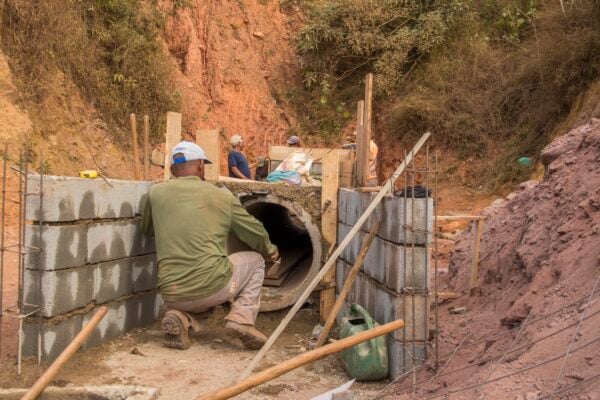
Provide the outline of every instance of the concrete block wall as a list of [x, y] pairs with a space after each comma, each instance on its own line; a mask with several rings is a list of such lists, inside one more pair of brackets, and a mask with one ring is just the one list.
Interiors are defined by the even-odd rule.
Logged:
[[[390, 376], [394, 378], [413, 368], [413, 362], [418, 363], [426, 358], [429, 327], [429, 303], [428, 272], [429, 264], [428, 249], [433, 228], [433, 202], [431, 198], [409, 199], [386, 196], [365, 224], [342, 253], [336, 267], [336, 287], [338, 292], [342, 287], [369, 231], [375, 222], [379, 219], [380, 226], [365, 258], [346, 300], [347, 305], [357, 303], [364, 307], [378, 323], [383, 324], [398, 319], [404, 319], [405, 328], [388, 335], [388, 348], [390, 367]], [[363, 193], [349, 189], [340, 189], [338, 201], [338, 242], [342, 241], [376, 195], [369, 193]], [[346, 314], [341, 312], [338, 316], [338, 322]]]
[[[149, 324], [156, 319], [162, 301], [156, 292], [157, 274], [154, 240], [142, 234], [140, 217], [152, 182], [125, 181], [44, 176], [42, 183], [39, 176], [30, 176], [26, 212], [28, 223], [25, 229], [25, 243], [29, 250], [25, 257], [23, 291], [26, 312], [31, 312], [40, 306], [42, 311], [24, 321], [23, 356], [37, 356], [39, 336], [41, 340], [42, 359], [49, 360], [55, 359], [91, 317], [99, 305], [107, 306], [109, 311], [83, 347], [88, 347], [116, 337], [133, 328]], [[43, 195], [41, 204], [38, 195], [41, 189]]]

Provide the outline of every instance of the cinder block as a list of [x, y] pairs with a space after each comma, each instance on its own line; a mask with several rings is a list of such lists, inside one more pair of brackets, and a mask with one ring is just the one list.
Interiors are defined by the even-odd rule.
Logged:
[[398, 293], [405, 289], [410, 289], [417, 293], [426, 293], [428, 289], [428, 275], [429, 261], [426, 247], [418, 247], [398, 245], [390, 242], [383, 242], [383, 248], [385, 267], [384, 285]]
[[383, 321], [386, 323], [392, 320], [403, 319], [405, 325], [403, 329], [398, 330], [393, 333], [394, 338], [399, 341], [427, 341], [429, 328], [429, 304], [427, 295], [397, 295], [393, 300], [393, 309], [394, 313], [392, 319], [388, 321]]
[[[89, 179], [55, 176], [42, 176], [37, 175], [28, 177], [28, 193], [32, 193], [26, 198], [26, 219], [38, 221], [41, 220], [46, 222], [71, 221], [83, 219], [91, 219], [96, 217], [97, 199], [96, 192], [97, 182]], [[40, 185], [43, 185], [43, 210], [40, 210], [40, 200], [38, 194], [41, 189]]]
[[346, 220], [347, 208], [348, 198], [350, 190], [342, 188], [340, 188], [338, 192], [338, 221], [339, 223], [346, 224]]
[[341, 189], [339, 190], [344, 190], [347, 192], [346, 207], [346, 211], [345, 224], [349, 226], [354, 226], [363, 212], [363, 197], [364, 193], [360, 193], [352, 190]]
[[146, 293], [141, 295], [137, 295], [127, 300], [126, 305], [126, 311], [127, 317], [126, 326], [127, 330], [151, 324], [157, 319], [161, 305], [163, 304], [162, 299], [155, 291], [151, 293]]
[[[24, 298], [26, 303], [38, 305], [41, 300], [42, 311], [42, 315], [46, 317], [57, 316], [83, 307], [93, 301], [94, 297], [94, 266], [84, 266], [82, 267], [52, 271], [46, 271], [26, 270], [24, 276]], [[42, 274], [41, 285], [41, 299], [39, 296], [38, 286], [39, 282], [38, 278], [40, 273]]]
[[98, 264], [94, 267], [95, 279], [95, 303], [98, 304], [104, 303], [133, 293], [133, 277], [134, 273], [133, 266], [133, 258], [122, 259]]
[[[366, 274], [380, 283], [384, 283], [386, 276], [386, 263], [385, 254], [384, 241], [375, 236], [363, 261], [363, 270]], [[364, 235], [364, 239], [366, 240], [367, 235]]]
[[[110, 303], [105, 305], [108, 309], [107, 313], [83, 345], [84, 348], [94, 347], [106, 341], [116, 338], [126, 332], [127, 321], [126, 304], [127, 299], [122, 301]], [[83, 315], [83, 324], [84, 326], [90, 321], [97, 309], [96, 308]]]
[[158, 282], [158, 275], [156, 258], [156, 254], [151, 254], [149, 255], [137, 257], [133, 259], [133, 291], [134, 293], [156, 289]]
[[[60, 321], [52, 320], [48, 321], [44, 320], [41, 326], [41, 339], [42, 361], [53, 361], [63, 351], [82, 328], [82, 315], [76, 315]], [[26, 319], [23, 331], [23, 355], [26, 357], [33, 357], [37, 356], [38, 344], [38, 332], [40, 331], [37, 319], [35, 317]]]
[[141, 181], [136, 183], [136, 206], [135, 210], [137, 215], [141, 215], [143, 214], [150, 189], [155, 183], [150, 181]]
[[394, 321], [395, 311], [394, 305], [395, 295], [380, 285], [376, 285], [375, 290], [375, 307], [371, 310], [373, 318], [380, 324], [383, 324]]
[[431, 242], [431, 234], [433, 227], [433, 199], [429, 198], [415, 199], [410, 198], [406, 199], [389, 196], [384, 198], [382, 202], [382, 227], [381, 225], [379, 236], [386, 240], [396, 243], [402, 243], [422, 245]]
[[427, 346], [425, 342], [406, 343], [398, 342], [388, 335], [388, 358], [389, 362], [390, 378], [394, 379], [411, 370], [415, 366], [423, 364], [427, 358]]
[[88, 229], [87, 237], [88, 241], [87, 247], [88, 253], [87, 259], [89, 263], [98, 263], [122, 258], [151, 253], [155, 251], [153, 238], [142, 234], [140, 222], [137, 218], [136, 220], [103, 222], [91, 224]]
[[111, 179], [105, 180], [99, 179], [95, 181], [96, 201], [96, 218], [126, 218], [135, 216], [137, 206], [138, 208], [137, 187], [137, 182]]
[[[37, 225], [27, 225], [25, 228], [25, 245], [28, 246], [28, 252], [25, 256], [25, 267], [29, 269], [40, 269], [41, 262], [41, 269], [50, 270], [62, 269], [80, 266], [86, 264], [87, 250], [87, 224], [72, 224], [74, 225], [46, 226], [42, 226], [41, 231], [41, 245], [40, 242], [40, 227]], [[44, 249], [41, 253], [35, 249]]]
[[345, 276], [344, 261], [340, 259], [338, 259], [336, 263], [336, 294], [339, 294], [344, 284], [345, 280]]

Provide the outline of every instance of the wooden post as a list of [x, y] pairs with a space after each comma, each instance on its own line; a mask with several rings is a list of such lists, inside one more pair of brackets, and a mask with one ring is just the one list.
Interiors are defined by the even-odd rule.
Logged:
[[46, 387], [57, 375], [64, 364], [76, 353], [83, 343], [86, 340], [106, 314], [108, 310], [106, 307], [100, 307], [92, 317], [90, 321], [76, 336], [44, 373], [34, 384], [28, 392], [23, 396], [21, 400], [35, 400], [43, 392]]
[[164, 180], [169, 180], [171, 176], [170, 168], [172, 163], [171, 160], [171, 151], [173, 147], [181, 141], [181, 131], [182, 117], [180, 113], [174, 112], [167, 112], [167, 118], [165, 144], [165, 152], [164, 175]]
[[150, 172], [149, 167], [150, 163], [149, 156], [149, 116], [144, 114], [144, 125], [143, 130], [144, 128], [143, 149], [143, 179], [147, 181], [150, 177]]
[[373, 212], [387, 194], [392, 192], [395, 182], [401, 175], [417, 153], [429, 138], [432, 133], [426, 132], [418, 141], [410, 152], [382, 187], [380, 191], [371, 202], [352, 228], [335, 249], [324, 265], [310, 283], [306, 287], [294, 305], [288, 313], [282, 320], [263, 346], [240, 376], [241, 379], [247, 378], [255, 368], [280, 335], [326, 273], [336, 263], [337, 259]]
[[139, 153], [138, 146], [137, 129], [136, 116], [134, 113], [130, 113], [130, 124], [132, 140], [133, 151], [134, 165], [134, 174], [135, 180], [140, 180], [140, 172]]
[[356, 142], [356, 157], [355, 180], [354, 184], [357, 186], [366, 186], [367, 178], [366, 172], [368, 168], [369, 150], [369, 143], [365, 142], [366, 138], [365, 134], [364, 117], [365, 104], [364, 100], [358, 101], [357, 110]]
[[481, 237], [483, 232], [483, 226], [484, 222], [483, 219], [476, 219], [475, 222], [475, 237], [473, 247], [473, 253], [472, 266], [470, 280], [470, 293], [478, 286], [478, 276], [479, 258]]
[[196, 134], [196, 143], [205, 151], [206, 157], [213, 163], [205, 166], [205, 180], [211, 182], [217, 182], [219, 178], [220, 164], [219, 162], [220, 158], [220, 151], [219, 130], [199, 130]]
[[231, 386], [216, 390], [201, 396], [195, 400], [221, 400], [228, 399], [278, 377], [301, 366], [346, 349], [373, 338], [387, 334], [404, 327], [404, 320], [395, 320], [395, 321], [370, 329], [348, 337], [314, 350], [306, 352], [272, 367], [258, 373]]
[[[322, 161], [322, 180], [321, 203], [322, 217], [321, 215], [322, 234], [328, 248], [337, 243], [338, 191], [340, 180], [339, 176], [340, 160], [340, 154], [339, 150], [332, 150], [323, 156]], [[321, 284], [323, 288], [320, 293], [320, 318], [322, 322], [326, 321], [335, 302], [335, 283], [336, 269], [334, 265], [323, 278]]]

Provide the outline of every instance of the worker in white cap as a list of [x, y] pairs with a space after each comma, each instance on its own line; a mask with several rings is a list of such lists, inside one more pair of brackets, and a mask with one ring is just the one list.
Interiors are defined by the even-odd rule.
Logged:
[[234, 178], [250, 180], [251, 178], [251, 174], [247, 159], [242, 152], [244, 147], [244, 143], [242, 138], [239, 134], [235, 134], [230, 138], [231, 150], [228, 155], [228, 164], [229, 176]]
[[297, 148], [300, 147], [300, 139], [298, 136], [294, 135], [293, 135], [288, 138], [287, 143], [288, 147], [293, 147]]
[[[206, 313], [218, 305], [231, 301], [230, 311], [226, 317], [226, 329], [241, 340], [248, 349], [258, 349], [265, 343], [266, 337], [254, 327], [260, 304], [260, 294], [265, 272], [265, 260], [276, 261], [279, 257], [277, 247], [270, 242], [268, 234], [262, 224], [247, 212], [234, 195], [204, 181], [204, 165], [210, 163], [201, 147], [193, 143], [184, 141], [175, 146], [171, 153], [173, 178], [166, 182], [155, 184], [150, 190], [143, 215], [142, 228], [148, 234], [154, 234], [157, 254], [158, 274], [158, 289], [168, 308], [161, 325], [165, 333], [165, 345], [172, 348], [187, 349], [191, 345], [189, 337], [190, 330], [196, 333], [200, 330], [196, 314]], [[252, 250], [227, 254], [225, 244], [230, 234], [234, 234]]]

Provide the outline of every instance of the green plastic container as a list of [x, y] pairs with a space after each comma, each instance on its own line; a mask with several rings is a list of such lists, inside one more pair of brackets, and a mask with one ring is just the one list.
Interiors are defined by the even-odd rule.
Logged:
[[[348, 375], [359, 381], [372, 381], [385, 379], [389, 374], [387, 345], [386, 334], [362, 343], [340, 352], [340, 357], [344, 368]], [[374, 321], [366, 310], [357, 304], [352, 304], [347, 316], [341, 320], [340, 339], [346, 338], [379, 325]]]

